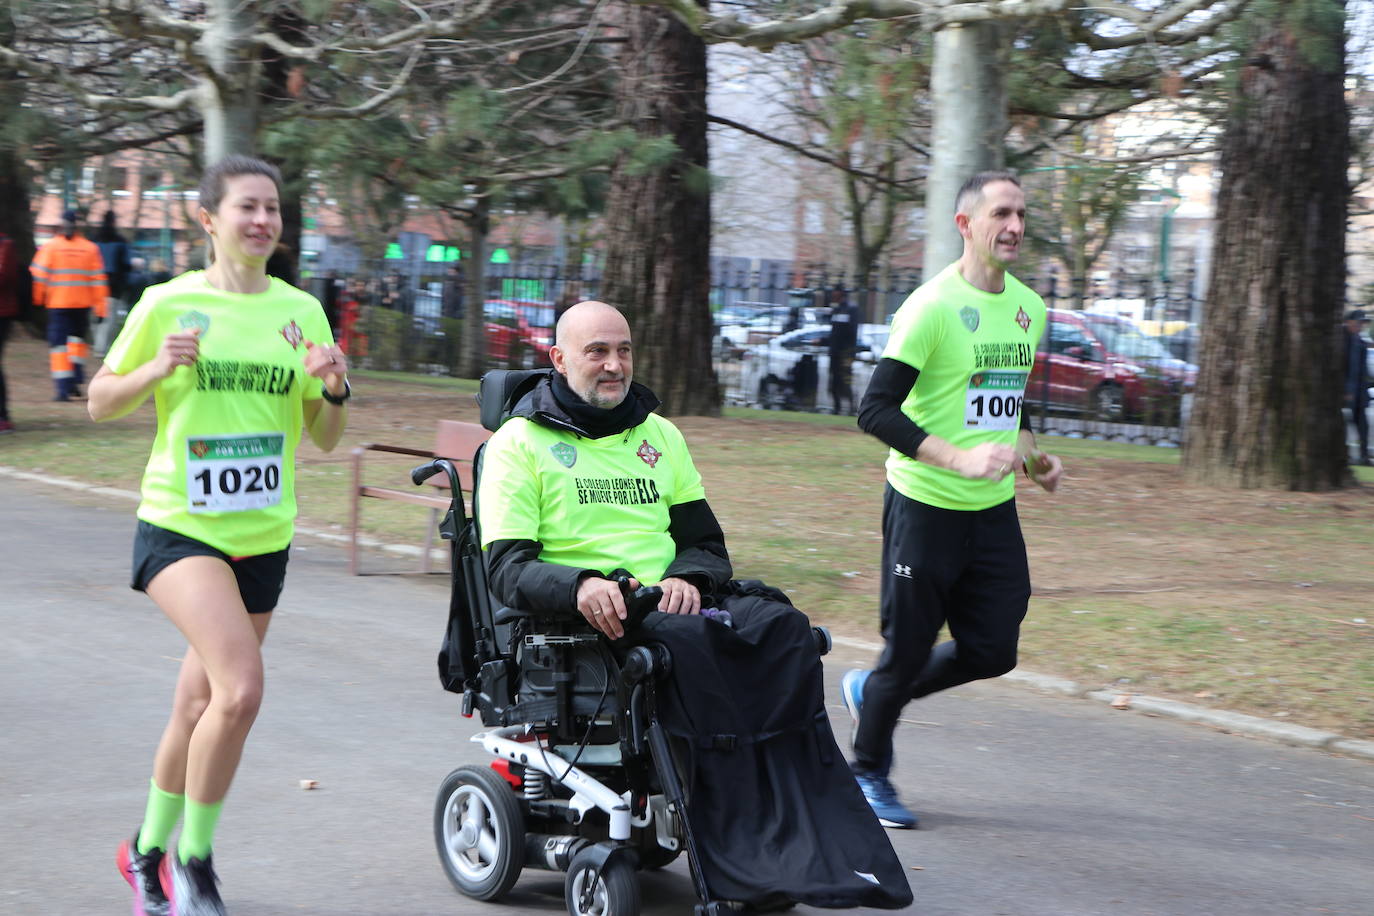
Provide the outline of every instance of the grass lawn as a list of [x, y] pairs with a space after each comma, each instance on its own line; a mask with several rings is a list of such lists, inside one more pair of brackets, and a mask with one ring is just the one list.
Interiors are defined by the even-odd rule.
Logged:
[[[1068, 478], [1054, 496], [1022, 484], [1017, 499], [1031, 557], [1034, 595], [1023, 635], [1021, 663], [1027, 669], [1121, 690], [1168, 696], [1374, 739], [1374, 470], [1356, 469], [1363, 486], [1337, 493], [1221, 492], [1191, 487], [1182, 478], [1177, 450], [1047, 436], [1041, 446], [1064, 457]], [[762, 578], [786, 588], [798, 606], [839, 634], [876, 640], [884, 447], [856, 430], [850, 418], [729, 409], [721, 419], [680, 418], [730, 546], [738, 576]], [[43, 345], [18, 332], [5, 349], [12, 415], [21, 432], [0, 437], [0, 464], [135, 489], [154, 429], [151, 406], [114, 423], [90, 423], [81, 404], [50, 404]], [[349, 506], [349, 449], [365, 441], [429, 448], [437, 418], [476, 420], [474, 381], [356, 372], [349, 430], [341, 447], [325, 455], [306, 442], [299, 451], [299, 499], [303, 524], [345, 531]], [[414, 506], [368, 499], [362, 518], [369, 535], [420, 544], [427, 513]], [[368, 482], [403, 487], [412, 460], [368, 456]], [[406, 560], [373, 558], [372, 567], [402, 569]]]

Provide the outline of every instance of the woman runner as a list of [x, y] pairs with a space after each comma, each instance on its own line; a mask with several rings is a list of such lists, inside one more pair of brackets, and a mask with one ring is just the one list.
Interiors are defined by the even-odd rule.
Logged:
[[[282, 232], [279, 172], [263, 161], [233, 155], [207, 169], [201, 184], [199, 219], [212, 247], [212, 264], [146, 290], [89, 387], [88, 413], [97, 421], [123, 417], [153, 395], [159, 424], [143, 479], [133, 557], [132, 587], [146, 592], [188, 640], [169, 718], [156, 752], [144, 821], [117, 852], [118, 867], [133, 889], [135, 916], [198, 916], [225, 913], [211, 859], [214, 829], [262, 697], [263, 665], [260, 646], [282, 589], [296, 510], [293, 457], [304, 427], [318, 448], [334, 449], [346, 425], [347, 359], [334, 343], [320, 302], [264, 271]], [[184, 821], [174, 851], [168, 841], [179, 819]]]

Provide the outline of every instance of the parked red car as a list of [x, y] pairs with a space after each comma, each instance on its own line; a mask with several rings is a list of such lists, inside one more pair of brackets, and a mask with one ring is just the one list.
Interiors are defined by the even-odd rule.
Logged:
[[484, 303], [485, 326], [489, 359], [504, 364], [529, 368], [551, 365], [549, 350], [553, 341], [553, 306], [544, 303], [515, 300], [489, 300]]
[[1138, 421], [1174, 426], [1179, 421], [1183, 395], [1194, 388], [1198, 367], [1175, 358], [1159, 339], [1146, 335], [1131, 320], [1104, 314], [1050, 309], [1049, 320], [1026, 391], [1026, 400], [1031, 405], [1047, 403], [1049, 410], [1081, 413], [1109, 422]]

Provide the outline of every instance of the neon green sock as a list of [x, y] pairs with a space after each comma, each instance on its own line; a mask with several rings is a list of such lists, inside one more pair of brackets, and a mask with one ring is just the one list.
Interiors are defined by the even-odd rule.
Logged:
[[202, 803], [187, 797], [185, 804], [185, 817], [177, 848], [178, 856], [183, 865], [191, 858], [207, 859], [211, 851], [214, 831], [224, 802]]
[[169, 793], [159, 788], [154, 780], [150, 778], [150, 788], [145, 811], [145, 817], [139, 831], [137, 848], [138, 854], [145, 854], [154, 849], [166, 850], [171, 833], [182, 814], [185, 802], [185, 795]]

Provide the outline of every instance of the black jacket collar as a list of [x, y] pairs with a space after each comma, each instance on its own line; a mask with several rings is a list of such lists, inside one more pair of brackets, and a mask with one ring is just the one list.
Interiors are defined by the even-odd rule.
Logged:
[[582, 438], [600, 438], [621, 433], [641, 424], [662, 403], [648, 388], [636, 382], [632, 382], [625, 402], [617, 408], [603, 410], [590, 406], [570, 392], [562, 396], [566, 400], [570, 394], [576, 401], [569, 410], [554, 393], [553, 369], [548, 377], [540, 380], [531, 391], [521, 398], [511, 410], [511, 415], [522, 417], [546, 427], [573, 433]]

